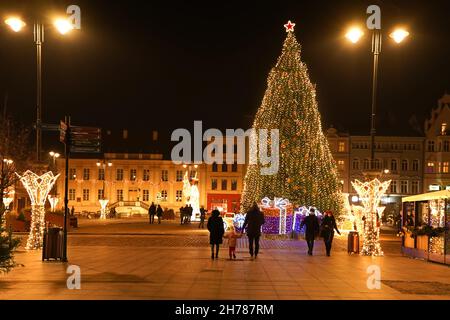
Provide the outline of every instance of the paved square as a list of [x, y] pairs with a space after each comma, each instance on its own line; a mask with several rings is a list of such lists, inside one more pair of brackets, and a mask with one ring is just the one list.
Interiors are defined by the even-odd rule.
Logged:
[[[18, 267], [8, 274], [0, 276], [0, 299], [256, 299], [450, 299], [450, 294], [439, 292], [433, 294], [403, 293], [382, 281], [398, 282], [407, 287], [410, 281], [412, 286], [417, 281], [438, 283], [444, 288], [450, 286], [450, 267], [402, 257], [399, 253], [399, 242], [394, 239], [382, 242], [388, 255], [378, 258], [349, 256], [344, 249], [346, 242], [337, 238], [331, 257], [325, 256], [323, 242], [317, 241], [314, 257], [306, 255], [306, 246], [303, 241], [262, 239], [262, 252], [255, 261], [249, 258], [245, 238], [239, 241], [236, 261], [229, 261], [226, 243], [222, 247], [219, 260], [211, 260], [208, 244], [208, 234], [206, 230], [199, 230], [194, 226], [182, 226], [167, 222], [162, 226], [148, 225], [143, 220], [108, 223], [87, 222], [69, 236], [69, 263], [51, 262], [40, 262], [41, 252], [27, 252], [21, 249], [16, 255], [16, 260], [25, 267]], [[68, 265], [78, 265], [81, 270], [81, 290], [68, 290], [66, 283], [69, 274], [65, 272]], [[367, 285], [367, 268], [372, 265], [379, 266], [381, 271], [381, 289], [369, 289]]]

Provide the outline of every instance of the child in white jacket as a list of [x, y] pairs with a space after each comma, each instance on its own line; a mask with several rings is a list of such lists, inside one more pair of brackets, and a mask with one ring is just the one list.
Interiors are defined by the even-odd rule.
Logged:
[[242, 237], [242, 233], [237, 233], [234, 227], [234, 225], [229, 232], [225, 233], [223, 237], [227, 239], [228, 239], [229, 253], [230, 261], [232, 258], [236, 259], [235, 248], [236, 250], [237, 239]]

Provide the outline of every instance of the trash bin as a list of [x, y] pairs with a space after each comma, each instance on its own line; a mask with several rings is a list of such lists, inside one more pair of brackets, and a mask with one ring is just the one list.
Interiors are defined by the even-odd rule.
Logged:
[[45, 229], [44, 234], [43, 243], [42, 260], [48, 260], [52, 259], [56, 260], [60, 259], [61, 260], [63, 256], [63, 229], [58, 227], [50, 227]]
[[359, 233], [356, 231], [350, 231], [348, 235], [348, 253], [351, 254], [359, 254]]
[[78, 227], [77, 218], [78, 217], [70, 216], [69, 221], [69, 225], [74, 228], [77, 228]]

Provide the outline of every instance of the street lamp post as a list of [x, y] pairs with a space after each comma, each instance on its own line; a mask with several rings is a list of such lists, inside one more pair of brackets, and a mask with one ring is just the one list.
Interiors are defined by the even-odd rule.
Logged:
[[53, 162], [53, 166], [56, 171], [56, 159], [60, 157], [60, 154], [56, 152], [52, 151], [50, 151], [49, 154], [52, 158]]
[[[42, 48], [44, 41], [45, 28], [43, 23], [37, 20], [34, 24], [34, 42], [36, 46], [36, 160], [41, 162], [42, 136]], [[74, 28], [72, 24], [66, 19], [57, 18], [54, 22], [54, 26], [58, 32], [64, 35]], [[14, 32], [19, 32], [27, 25], [24, 21], [18, 17], [11, 17], [5, 20], [5, 22]]]
[[[379, 65], [379, 57], [381, 53], [382, 43], [382, 34], [380, 29], [373, 29], [372, 34], [372, 44], [373, 64], [372, 77], [371, 118], [370, 141], [370, 170], [375, 170], [374, 166], [375, 150], [376, 120], [377, 96], [378, 75]], [[362, 37], [364, 33], [360, 28], [354, 27], [349, 29], [345, 36], [351, 43], [356, 44]], [[401, 43], [409, 34], [406, 30], [399, 28], [391, 32], [390, 36], [397, 44]]]

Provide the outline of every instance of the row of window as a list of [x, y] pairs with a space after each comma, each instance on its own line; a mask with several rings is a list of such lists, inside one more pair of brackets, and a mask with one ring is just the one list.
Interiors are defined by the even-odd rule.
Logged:
[[[420, 144], [406, 143], [405, 144], [401, 143], [375, 143], [375, 149], [378, 150], [399, 150], [420, 151]], [[370, 147], [370, 142], [360, 142], [356, 143], [352, 143], [352, 149], [369, 149]], [[345, 151], [345, 147], [344, 145], [344, 149]], [[344, 151], [340, 151], [338, 152], [342, 152]]]
[[395, 193], [393, 194], [400, 192], [400, 194], [410, 194], [408, 193], [414, 194], [418, 194], [419, 192], [419, 181], [411, 181], [410, 186], [409, 185], [409, 181], [405, 180], [401, 180], [399, 184], [398, 181], [392, 180], [390, 186], [390, 193]]
[[449, 173], [449, 162], [435, 162], [429, 161], [428, 163], [427, 161], [426, 173]]
[[450, 141], [447, 140], [442, 142], [436, 143], [432, 140], [429, 140], [427, 144], [427, 151], [430, 152], [450, 152]]
[[[409, 160], [404, 159], [400, 161], [400, 167], [401, 171], [409, 171], [409, 170], [418, 172], [419, 170], [420, 164], [419, 160], [413, 160], [410, 164]], [[358, 159], [353, 159], [352, 164], [352, 169], [357, 170], [361, 169], [366, 170], [370, 169], [370, 159], [364, 159], [361, 161]], [[387, 168], [388, 167], [386, 163], [383, 164], [383, 161], [379, 159], [374, 159], [374, 169], [382, 169], [383, 167]], [[392, 171], [398, 171], [399, 167], [399, 161], [396, 159], [391, 159], [389, 169]], [[339, 159], [338, 163], [338, 167], [344, 167], [344, 161]]]
[[[228, 165], [224, 163], [224, 164], [221, 165], [221, 171], [224, 172], [228, 172]], [[213, 163], [212, 166], [212, 172], [218, 172], [218, 165], [217, 163]], [[231, 171], [233, 172], [237, 172], [237, 168], [238, 168], [236, 163], [233, 163], [231, 166]]]
[[[91, 195], [90, 189], [82, 189], [82, 201], [91, 201]], [[142, 201], [146, 202], [150, 202], [150, 190], [142, 190]], [[123, 189], [116, 189], [116, 201], [124, 201], [124, 194]], [[182, 190], [176, 190], [175, 196], [175, 202], [181, 202], [183, 197]], [[76, 189], [69, 189], [69, 201], [76, 201]], [[167, 201], [168, 197], [168, 191], [163, 189], [160, 193], [160, 201]], [[97, 189], [97, 201], [105, 198], [104, 189]]]
[[[211, 180], [211, 189], [214, 190], [218, 190], [218, 179], [214, 178], [212, 179]], [[221, 190], [226, 191], [228, 188], [228, 180], [226, 179], [221, 179]], [[237, 179], [231, 179], [231, 190], [236, 192], [238, 183]]]
[[[124, 181], [124, 169], [118, 168], [115, 172], [115, 181]], [[138, 174], [136, 169], [130, 169], [128, 177], [130, 181], [138, 181]], [[84, 168], [82, 172], [83, 173], [82, 177], [84, 181], [90, 180], [91, 176], [91, 170], [88, 168]], [[99, 167], [97, 174], [97, 179], [101, 181], [105, 181], [105, 169]], [[150, 170], [145, 168], [142, 172], [142, 181], [150, 181]], [[74, 168], [70, 168], [69, 173], [69, 180], [76, 180], [77, 174], [77, 170]], [[176, 170], [176, 181], [179, 182], [183, 181], [184, 175], [184, 171], [180, 170]], [[168, 170], [161, 170], [161, 181], [168, 181], [169, 175]], [[190, 173], [190, 177], [192, 178], [196, 177], [197, 173], [194, 169]]]

